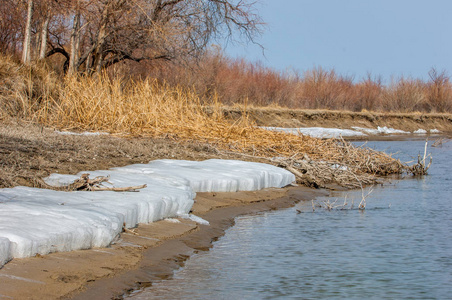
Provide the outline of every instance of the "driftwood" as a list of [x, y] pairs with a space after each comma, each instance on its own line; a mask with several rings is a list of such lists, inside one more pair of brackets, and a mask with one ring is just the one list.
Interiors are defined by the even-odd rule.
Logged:
[[103, 191], [128, 192], [132, 192], [146, 187], [146, 184], [137, 186], [123, 187], [107, 187], [103, 186], [104, 181], [111, 184], [109, 181], [109, 176], [100, 176], [90, 179], [88, 173], [83, 173], [79, 179], [77, 179], [72, 183], [66, 186], [53, 186], [46, 183], [42, 180], [39, 180], [39, 185], [43, 188], [55, 190], [60, 191]]
[[122, 231], [129, 234], [135, 235], [139, 235], [136, 231], [136, 229], [129, 229], [126, 227], [126, 223], [124, 222], [123, 224]]

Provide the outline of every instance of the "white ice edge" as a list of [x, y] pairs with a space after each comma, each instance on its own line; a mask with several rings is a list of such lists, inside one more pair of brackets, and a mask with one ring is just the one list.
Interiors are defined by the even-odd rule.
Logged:
[[[321, 138], [329, 138], [350, 137], [356, 137], [372, 135], [378, 135], [407, 134], [411, 134], [410, 132], [387, 127], [377, 127], [377, 129], [368, 128], [360, 127], [355, 126], [350, 129], [329, 128], [319, 127], [290, 128], [272, 127], [260, 127], [268, 130], [284, 132], [294, 134], [302, 134], [314, 137]], [[419, 129], [413, 132], [413, 134], [426, 134], [429, 132], [423, 129]], [[436, 129], [431, 129], [433, 130], [429, 130], [430, 133], [440, 133], [440, 131]]]
[[[158, 160], [145, 164], [137, 164], [103, 171], [81, 172], [77, 175], [69, 175], [53, 174], [45, 179], [48, 184], [59, 185], [71, 182], [82, 173], [90, 173], [90, 177], [110, 175], [110, 181], [117, 187], [133, 186], [147, 183], [147, 187], [136, 192], [64, 192], [24, 187], [19, 187], [8, 189], [0, 189], [0, 267], [13, 258], [29, 257], [38, 254], [44, 255], [53, 252], [74, 250], [108, 246], [122, 230], [123, 224], [130, 229], [140, 223], [146, 223], [179, 216], [187, 216], [193, 204], [196, 192], [228, 192], [257, 190], [270, 187], [283, 187], [295, 181], [294, 175], [286, 170], [267, 164], [229, 160], [218, 160], [214, 159], [200, 162], [176, 160]], [[204, 221], [193, 216], [188, 216], [199, 223]]]

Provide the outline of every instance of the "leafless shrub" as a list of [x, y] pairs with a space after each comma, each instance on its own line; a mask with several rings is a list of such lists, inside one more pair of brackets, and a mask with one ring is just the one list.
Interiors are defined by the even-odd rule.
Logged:
[[389, 111], [404, 112], [404, 113], [408, 112], [421, 111], [426, 101], [425, 88], [423, 84], [420, 80], [407, 79], [403, 77], [397, 80], [392, 82], [385, 90], [383, 94], [383, 98], [384, 106]]
[[435, 112], [452, 112], [452, 85], [450, 81], [450, 77], [446, 73], [445, 71], [439, 72], [434, 68], [429, 72], [430, 80], [427, 84], [427, 105], [429, 110]]

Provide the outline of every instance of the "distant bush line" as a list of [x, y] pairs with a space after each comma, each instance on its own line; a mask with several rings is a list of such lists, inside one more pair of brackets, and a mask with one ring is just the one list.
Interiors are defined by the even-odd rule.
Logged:
[[[199, 63], [172, 63], [164, 62], [138, 63], [130, 62], [108, 69], [107, 73], [113, 79], [124, 81], [156, 80], [159, 84], [189, 91], [198, 97], [202, 102], [210, 105], [213, 102], [228, 106], [235, 104], [262, 107], [269, 106], [299, 109], [318, 109], [343, 110], [357, 112], [364, 111], [405, 113], [409, 112], [432, 113], [452, 113], [452, 86], [449, 75], [444, 71], [431, 69], [428, 80], [424, 80], [404, 77], [393, 79], [387, 84], [383, 84], [381, 77], [369, 75], [360, 81], [355, 81], [353, 77], [340, 75], [333, 69], [329, 70], [319, 67], [302, 73], [294, 72], [278, 72], [259, 63], [248, 62], [243, 59], [233, 59], [226, 56], [219, 51], [209, 51]], [[23, 114], [25, 110], [33, 109], [42, 99], [50, 97], [57, 100], [60, 87], [65, 84], [63, 70], [59, 69], [59, 62], [55, 63], [50, 59], [37, 63], [29, 70], [19, 62], [18, 58], [0, 54], [0, 97], [3, 103], [3, 114], [7, 110], [9, 115]]]
[[185, 67], [174, 65], [154, 65], [150, 67], [143, 65], [135, 69], [129, 70], [130, 74], [137, 74], [153, 77], [170, 84], [192, 88], [205, 100], [216, 96], [224, 105], [232, 105], [238, 103], [259, 106], [278, 106], [290, 108], [344, 110], [352, 111], [403, 112], [441, 113], [452, 112], [452, 86], [449, 75], [445, 71], [431, 70], [427, 81], [413, 78], [403, 77], [391, 80], [388, 84], [384, 84], [381, 76], [374, 76], [370, 74], [360, 81], [355, 81], [353, 77], [340, 75], [333, 69], [329, 70], [319, 67], [302, 73], [296, 72], [278, 72], [259, 63], [250, 63], [243, 59], [234, 59], [227, 57], [220, 53], [211, 52], [197, 66]]

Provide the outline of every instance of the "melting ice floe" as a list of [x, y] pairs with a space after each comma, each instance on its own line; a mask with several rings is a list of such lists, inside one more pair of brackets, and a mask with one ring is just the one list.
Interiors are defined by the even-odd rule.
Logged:
[[[138, 192], [64, 192], [24, 187], [18, 187], [10, 189], [0, 189], [0, 267], [13, 258], [26, 257], [53, 252], [108, 246], [121, 231], [124, 222], [128, 228], [134, 227], [139, 223], [145, 223], [178, 216], [187, 216], [194, 202], [195, 192], [228, 192], [258, 190], [269, 187], [282, 187], [289, 184], [295, 180], [294, 175], [286, 170], [269, 165], [257, 163], [227, 160], [209, 160], [200, 162], [172, 160], [159, 160], [144, 164], [138, 164], [109, 170], [89, 172], [91, 177], [110, 175], [110, 181], [117, 187], [133, 186], [139, 184], [148, 184]], [[81, 176], [80, 175], [67, 175], [53, 174], [45, 180], [54, 186], [66, 184]]]
[[[279, 131], [294, 134], [302, 134], [314, 137], [321, 138], [337, 138], [341, 136], [344, 137], [355, 137], [371, 135], [378, 135], [385, 134], [383, 135], [400, 134], [411, 134], [411, 132], [390, 128], [385, 126], [383, 127], [377, 127], [377, 129], [358, 127], [352, 127], [352, 129], [327, 128], [319, 127], [293, 128], [269, 127], [262, 127], [268, 130]], [[426, 134], [428, 133], [425, 129], [420, 129], [413, 132], [413, 134]], [[440, 133], [440, 131], [436, 129], [432, 129], [429, 133]]]

